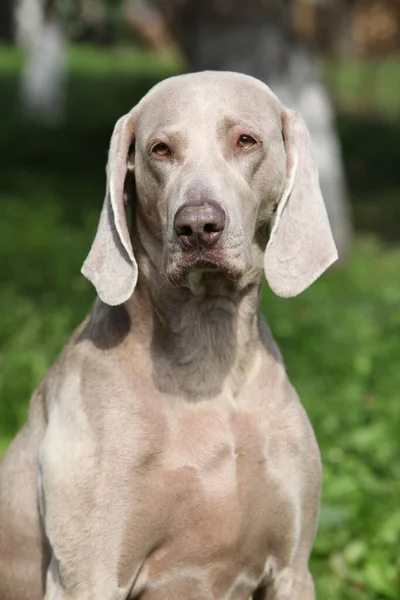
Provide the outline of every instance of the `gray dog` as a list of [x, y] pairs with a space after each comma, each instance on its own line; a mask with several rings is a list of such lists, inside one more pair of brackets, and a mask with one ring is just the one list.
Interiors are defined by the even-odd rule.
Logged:
[[[319, 452], [310, 423], [286, 374], [282, 359], [258, 308], [263, 275], [277, 295], [293, 296], [303, 291], [337, 258], [305, 124], [298, 114], [284, 108], [267, 86], [250, 77], [232, 73], [206, 72], [171, 78], [155, 86], [130, 113], [119, 120], [112, 135], [107, 172], [107, 191], [95, 240], [82, 269], [100, 297], [33, 395], [27, 421], [3, 459], [0, 471], [0, 600], [247, 600], [251, 593], [256, 600], [312, 600], [315, 592], [307, 564], [317, 528], [321, 473]], [[131, 222], [126, 224], [125, 206], [130, 206]]]

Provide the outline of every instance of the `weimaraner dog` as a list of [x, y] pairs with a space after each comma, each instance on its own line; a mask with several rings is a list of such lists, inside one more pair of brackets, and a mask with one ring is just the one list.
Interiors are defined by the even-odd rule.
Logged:
[[258, 309], [264, 272], [270, 286], [279, 296], [294, 296], [306, 288], [338, 257], [321, 195], [307, 128], [298, 114], [284, 108], [266, 85], [250, 77], [232, 73], [206, 72], [175, 77], [158, 84], [114, 127], [109, 154], [106, 195], [95, 239], [82, 271], [97, 289], [98, 300], [31, 398], [28, 419], [3, 459], [0, 474], [0, 600], [248, 600], [311, 600], [316, 596], [307, 564], [317, 528], [321, 475], [320, 456], [311, 425], [288, 378], [279, 351]]

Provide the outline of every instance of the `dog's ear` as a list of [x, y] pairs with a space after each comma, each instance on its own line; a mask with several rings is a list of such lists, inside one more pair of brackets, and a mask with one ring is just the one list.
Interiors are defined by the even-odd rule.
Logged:
[[318, 172], [312, 150], [310, 136], [306, 125], [302, 117], [294, 111], [284, 110], [282, 114], [282, 132], [286, 153], [286, 181], [283, 194], [277, 207], [268, 243], [265, 251], [264, 264], [265, 276], [272, 290], [278, 295], [284, 297], [292, 297], [302, 292], [318, 278], [338, 257], [319, 184]]
[[101, 300], [110, 305], [117, 305], [126, 301], [133, 293], [137, 280], [137, 265], [133, 252], [125, 214], [124, 193], [124, 185], [128, 167], [128, 158], [129, 150], [134, 138], [134, 132], [135, 108], [130, 113], [119, 119], [115, 126], [111, 139], [107, 168], [106, 167], [107, 181], [105, 198], [99, 221], [97, 232], [90, 251], [82, 267], [82, 273], [94, 285]]

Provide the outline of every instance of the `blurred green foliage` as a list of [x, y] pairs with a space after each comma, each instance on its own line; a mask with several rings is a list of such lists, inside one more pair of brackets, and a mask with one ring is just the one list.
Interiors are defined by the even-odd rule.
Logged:
[[[362, 235], [357, 241], [351, 258], [343, 266], [333, 268], [298, 299], [281, 300], [265, 289], [262, 307], [282, 350], [290, 376], [300, 394], [316, 432], [324, 465], [324, 483], [320, 527], [311, 565], [320, 600], [394, 600], [400, 597], [400, 411], [398, 393], [400, 386], [400, 284], [400, 246]], [[0, 129], [0, 191], [1, 207], [0, 230], [0, 455], [24, 419], [30, 392], [46, 371], [72, 331], [89, 309], [95, 293], [79, 272], [95, 231], [104, 189], [104, 171], [108, 142], [114, 122], [136, 102], [157, 79], [173, 73], [175, 66], [149, 55], [120, 50], [106, 51], [82, 48], [71, 50], [67, 118], [60, 130], [46, 129], [21, 121], [16, 97], [21, 56], [10, 50], [0, 51], [0, 113], [3, 117]], [[346, 113], [338, 120], [355, 208], [356, 226], [365, 231], [375, 230], [382, 236], [398, 242], [400, 169], [397, 123], [383, 124], [370, 116], [357, 118]]]
[[334, 96], [336, 102], [351, 109], [357, 108], [357, 110], [366, 113], [375, 112], [384, 118], [400, 117], [400, 95], [399, 58], [395, 56], [384, 60], [373, 58], [367, 60], [347, 59], [342, 62], [332, 59], [326, 61], [325, 80]]

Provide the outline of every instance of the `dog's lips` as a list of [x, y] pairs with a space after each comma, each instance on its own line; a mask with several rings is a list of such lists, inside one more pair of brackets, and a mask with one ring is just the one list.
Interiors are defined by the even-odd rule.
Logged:
[[181, 267], [185, 272], [198, 271], [225, 271], [226, 267], [220, 262], [201, 256], [193, 260], [183, 262]]
[[167, 275], [172, 281], [178, 285], [184, 282], [190, 273], [195, 272], [209, 272], [216, 273], [220, 272], [222, 276], [233, 282], [243, 275], [243, 270], [232, 264], [232, 261], [227, 260], [220, 251], [214, 250], [203, 250], [197, 249], [182, 253], [178, 260], [173, 262], [167, 270]]

